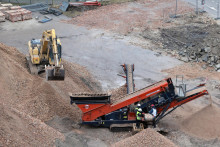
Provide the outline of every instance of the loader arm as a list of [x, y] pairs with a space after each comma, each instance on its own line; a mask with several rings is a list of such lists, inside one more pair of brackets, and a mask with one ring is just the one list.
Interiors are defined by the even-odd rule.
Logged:
[[59, 46], [60, 44], [61, 46], [59, 38], [58, 40], [55, 33], [55, 31], [53, 28], [52, 30], [48, 30], [43, 32], [41, 43], [42, 44], [41, 47], [41, 57], [43, 58], [47, 58], [49, 60], [49, 64], [51, 65], [55, 65], [55, 67], [59, 67], [61, 62], [61, 58], [58, 57], [58, 54], [62, 54], [58, 52], [58, 44]]
[[46, 80], [64, 80], [65, 76], [65, 71], [62, 64], [61, 63], [61, 59], [62, 49], [60, 41], [57, 37], [54, 29], [50, 29], [52, 30], [47, 30], [43, 32], [42, 37], [41, 39], [32, 39], [32, 40], [28, 42], [29, 54], [26, 58], [28, 63], [28, 64], [31, 74], [38, 74], [45, 71], [46, 73]]

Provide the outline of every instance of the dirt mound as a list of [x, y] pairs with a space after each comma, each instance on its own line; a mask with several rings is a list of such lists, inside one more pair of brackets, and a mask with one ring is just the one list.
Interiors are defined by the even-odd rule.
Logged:
[[[40, 119], [36, 121], [47, 121], [51, 119], [55, 116], [68, 117], [72, 119], [76, 122], [81, 118], [80, 114], [80, 110], [74, 105], [70, 105], [70, 100], [67, 92], [94, 92], [102, 90], [99, 85], [92, 77], [85, 68], [78, 66], [80, 65], [72, 64], [64, 61], [64, 65], [66, 70], [66, 77], [64, 81], [46, 81], [44, 77], [37, 76], [29, 74], [26, 64], [25, 56], [19, 52], [14, 48], [6, 46], [0, 43], [0, 60], [1, 64], [0, 69], [0, 103], [4, 103], [8, 108], [13, 108], [20, 113], [27, 115], [31, 119]], [[26, 130], [21, 128], [26, 126], [21, 124], [20, 128], [13, 124], [10, 129], [5, 130], [1, 135], [3, 136], [7, 136], [7, 134], [13, 134], [15, 130]], [[28, 140], [22, 139], [24, 140], [18, 144], [25, 144], [29, 143]], [[52, 142], [54, 138], [43, 138], [48, 142]], [[8, 122], [6, 121], [0, 124], [0, 128], [5, 128], [4, 123]], [[3, 145], [13, 145], [3, 141]], [[25, 131], [18, 135], [24, 137]], [[29, 130], [31, 136], [33, 135], [34, 131]], [[20, 118], [21, 120], [15, 120], [15, 125], [17, 121], [26, 121]], [[15, 111], [9, 112], [13, 114]], [[29, 145], [34, 145], [35, 141], [33, 143]], [[16, 137], [11, 140], [16, 140]], [[35, 137], [42, 140], [42, 138]], [[15, 118], [16, 116], [19, 114], [15, 114]], [[47, 129], [50, 129], [49, 125]], [[4, 110], [3, 114], [0, 115], [4, 115]]]
[[169, 140], [163, 136], [152, 129], [148, 128], [133, 136], [120, 141], [113, 145], [113, 147], [132, 147], [136, 146], [143, 147], [149, 146], [150, 147], [159, 147], [166, 146], [173, 147], [177, 146], [175, 145]]
[[220, 138], [220, 126], [219, 128], [220, 120], [220, 109], [215, 106], [209, 105], [196, 113], [192, 115], [182, 122], [182, 129], [186, 132], [197, 137], [198, 137], [206, 139], [211, 139]]
[[39, 144], [42, 146], [52, 146], [54, 142], [51, 142], [56, 139], [60, 139], [64, 140], [64, 135], [50, 127], [49, 127], [44, 123], [39, 120], [17, 110], [13, 108], [9, 108], [8, 106], [4, 106], [1, 102], [0, 105], [0, 118], [1, 116], [0, 123], [0, 143], [6, 146], [39, 146]]

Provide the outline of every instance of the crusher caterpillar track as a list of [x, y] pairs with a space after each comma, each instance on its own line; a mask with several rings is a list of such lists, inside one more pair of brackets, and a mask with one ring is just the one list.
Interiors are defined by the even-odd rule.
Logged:
[[62, 64], [61, 63], [61, 59], [62, 49], [60, 41], [57, 37], [54, 29], [50, 30], [47, 30], [43, 32], [42, 39], [32, 39], [32, 40], [28, 42], [29, 51], [29, 55], [26, 58], [31, 74], [35, 74], [37, 75], [41, 72], [46, 71], [46, 80], [64, 80], [65, 76], [65, 71]]
[[[125, 126], [131, 125], [136, 122], [136, 116], [134, 110], [129, 107], [133, 105], [135, 106], [137, 103], [141, 104], [141, 109], [142, 107], [143, 112], [148, 112], [148, 109], [151, 104], [154, 104], [158, 112], [155, 121], [157, 123], [164, 117], [180, 106], [184, 104], [200, 97], [209, 93], [206, 89], [205, 84], [201, 84], [189, 90], [186, 90], [186, 84], [181, 84], [175, 87], [171, 78], [167, 78], [144, 88], [133, 92], [119, 98], [119, 100], [113, 103], [111, 101], [111, 96], [106, 94], [102, 95], [85, 95], [70, 94], [71, 104], [75, 103], [82, 111], [82, 124], [86, 124], [91, 125], [108, 127], [114, 131], [118, 125]], [[152, 125], [152, 120], [144, 120], [144, 126]], [[127, 115], [127, 120], [122, 116], [125, 114]]]

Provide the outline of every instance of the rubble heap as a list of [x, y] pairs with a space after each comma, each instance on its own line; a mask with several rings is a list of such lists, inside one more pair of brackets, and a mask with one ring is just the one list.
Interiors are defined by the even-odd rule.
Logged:
[[206, 14], [202, 14], [197, 16], [192, 13], [188, 13], [190, 14], [183, 15], [178, 18], [171, 20], [172, 24], [175, 24], [176, 28], [175, 26], [169, 27], [159, 28], [155, 30], [153, 29], [147, 29], [143, 32], [141, 34], [142, 37], [151, 41], [157, 44], [164, 49], [164, 51], [171, 54], [181, 60], [185, 62], [203, 62], [208, 63], [202, 68], [206, 68], [207, 66], [216, 68], [215, 70], [220, 72], [220, 39], [219, 41], [220, 33], [220, 26], [216, 22], [216, 21], [211, 18], [209, 18]]
[[[163, 47], [168, 49], [175, 50], [178, 55], [179, 55], [180, 59], [186, 62], [203, 62], [207, 63], [207, 66], [214, 67], [216, 71], [220, 72], [220, 39], [219, 41], [220, 33], [220, 26], [212, 22], [213, 21], [204, 22], [204, 20], [200, 20], [199, 18], [190, 20], [193, 22], [188, 22], [188, 24], [184, 24], [184, 25], [172, 28], [166, 28], [161, 30], [161, 35], [162, 39]], [[204, 68], [206, 68], [205, 65]]]

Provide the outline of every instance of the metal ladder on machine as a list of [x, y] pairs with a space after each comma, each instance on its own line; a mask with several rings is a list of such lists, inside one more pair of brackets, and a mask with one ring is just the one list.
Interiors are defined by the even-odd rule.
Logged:
[[179, 97], [185, 97], [186, 89], [186, 85], [183, 80], [184, 80], [184, 76], [182, 75], [176, 75], [176, 81], [175, 86], [177, 91], [176, 91]]

